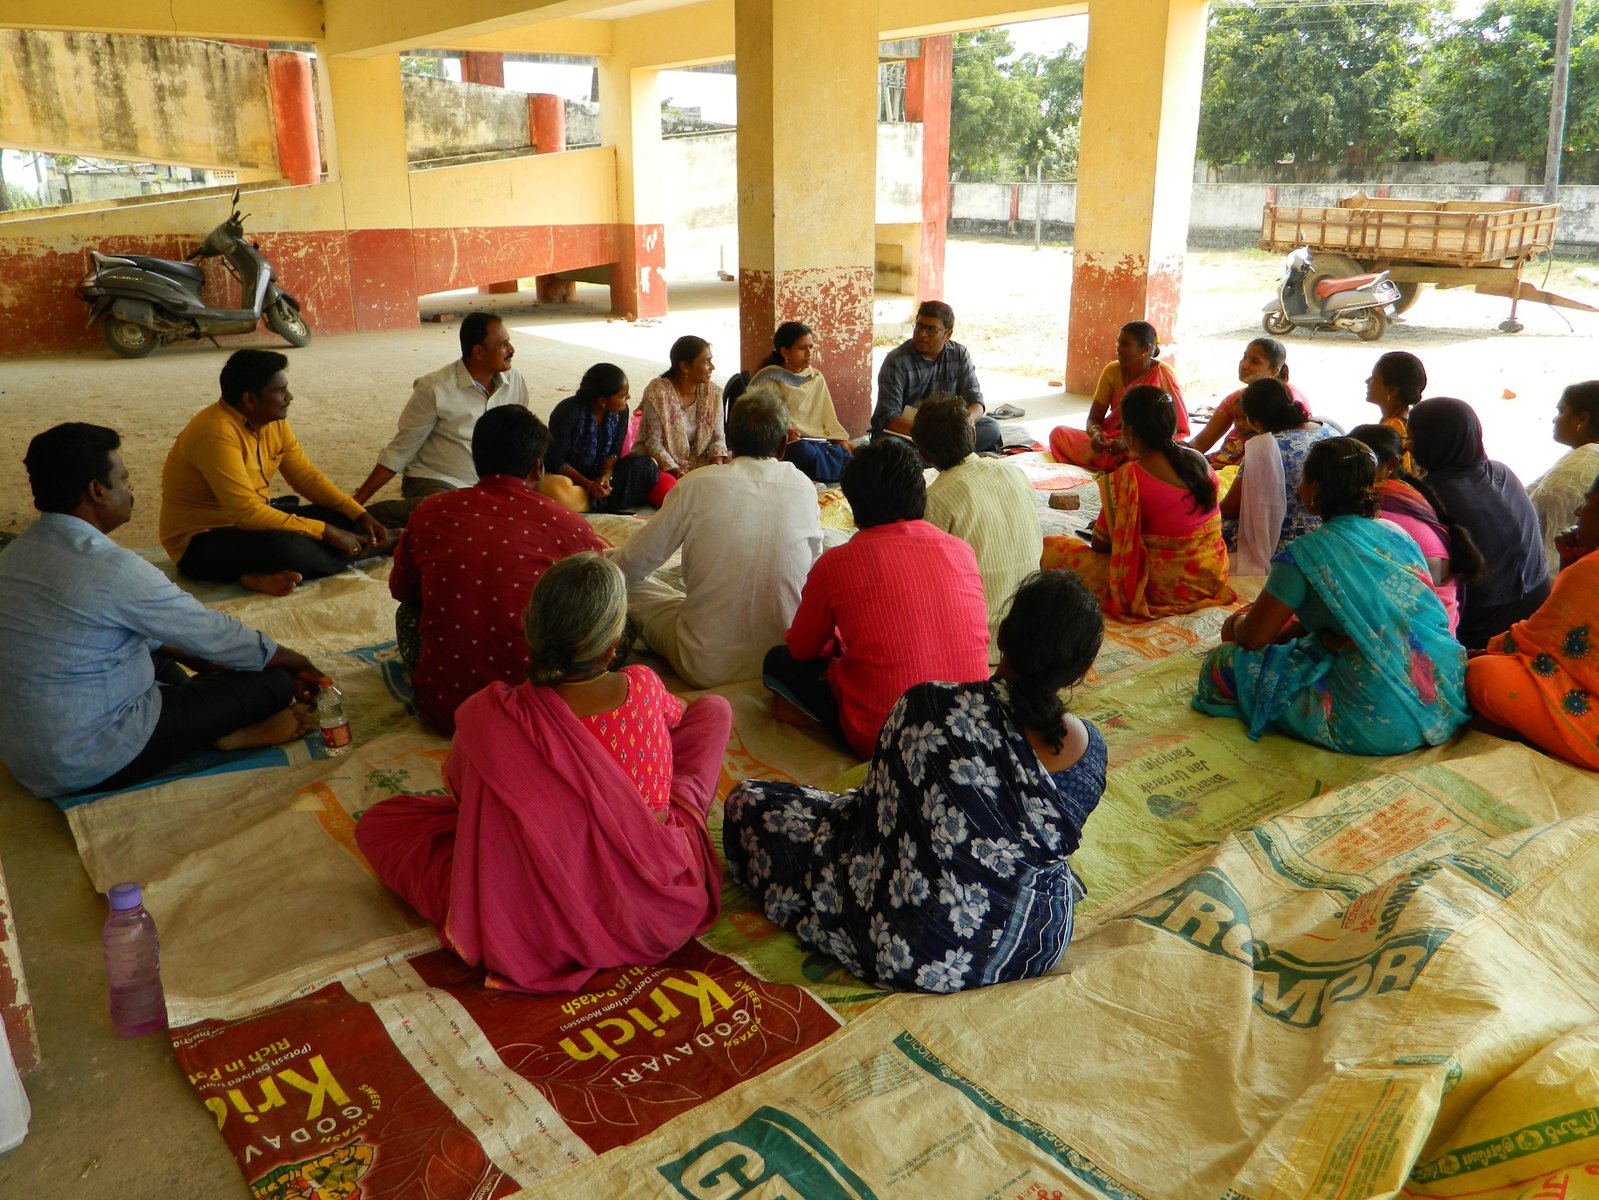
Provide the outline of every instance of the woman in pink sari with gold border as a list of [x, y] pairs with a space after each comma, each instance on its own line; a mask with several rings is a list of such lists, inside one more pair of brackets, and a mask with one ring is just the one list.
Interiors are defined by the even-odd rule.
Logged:
[[1062, 425], [1052, 431], [1049, 440], [1051, 452], [1058, 461], [1107, 472], [1133, 459], [1122, 436], [1122, 400], [1134, 387], [1151, 387], [1166, 393], [1175, 404], [1177, 439], [1188, 439], [1191, 430], [1181, 391], [1173, 371], [1158, 360], [1160, 349], [1155, 328], [1146, 321], [1134, 321], [1122, 326], [1116, 341], [1117, 359], [1103, 369], [1091, 406], [1085, 431]]
[[1221, 531], [1216, 478], [1202, 454], [1175, 442], [1177, 407], [1173, 398], [1153, 387], [1130, 388], [1123, 399], [1124, 437], [1135, 458], [1099, 480], [1103, 509], [1089, 545], [1072, 536], [1045, 538], [1041, 566], [1074, 570], [1098, 596], [1107, 616], [1127, 622], [1141, 622], [1232, 602], [1236, 598], [1228, 584], [1228, 558]]

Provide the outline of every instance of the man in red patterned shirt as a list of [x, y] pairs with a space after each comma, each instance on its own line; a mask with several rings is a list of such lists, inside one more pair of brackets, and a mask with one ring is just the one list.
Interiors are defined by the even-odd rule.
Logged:
[[842, 486], [860, 531], [846, 543], [825, 552], [811, 569], [784, 644], [766, 655], [762, 681], [778, 696], [773, 708], [779, 719], [808, 718], [846, 742], [862, 758], [869, 757], [889, 712], [907, 689], [921, 681], [974, 682], [988, 678], [988, 620], [978, 563], [970, 544], [923, 521], [925, 486], [921, 460], [905, 441], [886, 438], [859, 449], [844, 469]]
[[548, 427], [523, 406], [507, 405], [488, 410], [475, 425], [470, 448], [479, 481], [473, 486], [426, 498], [413, 512], [395, 553], [389, 588], [402, 607], [398, 622], [404, 643], [406, 609], [419, 607], [421, 649], [413, 665], [413, 687], [418, 714], [431, 728], [453, 736], [457, 705], [496, 679], [514, 685], [523, 681], [530, 656], [520, 620], [535, 582], [553, 562], [583, 550], [603, 550], [607, 545], [582, 517], [536, 492], [549, 439]]

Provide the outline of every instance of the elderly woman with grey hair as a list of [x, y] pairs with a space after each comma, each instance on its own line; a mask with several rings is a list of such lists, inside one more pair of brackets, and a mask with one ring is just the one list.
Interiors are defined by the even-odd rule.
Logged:
[[523, 622], [531, 654], [529, 681], [515, 688], [496, 682], [468, 699], [457, 711], [457, 732], [444, 771], [447, 795], [395, 796], [366, 811], [357, 827], [357, 841], [379, 878], [408, 901], [468, 963], [486, 968], [489, 986], [529, 992], [573, 991], [605, 967], [659, 962], [713, 923], [719, 911], [722, 868], [706, 826], [731, 725], [728, 701], [711, 695], [685, 706], [644, 666], [609, 670], [626, 618], [626, 591], [620, 571], [600, 555], [584, 552], [557, 562], [538, 580]]

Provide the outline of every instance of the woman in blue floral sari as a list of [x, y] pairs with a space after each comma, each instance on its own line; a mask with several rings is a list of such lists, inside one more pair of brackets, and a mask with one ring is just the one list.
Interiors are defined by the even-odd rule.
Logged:
[[1428, 569], [1414, 541], [1396, 526], [1375, 519], [1375, 455], [1364, 444], [1345, 437], [1315, 444], [1306, 459], [1300, 489], [1301, 503], [1323, 522], [1275, 556], [1265, 588], [1256, 604], [1231, 616], [1222, 628], [1223, 643], [1203, 663], [1192, 704], [1200, 712], [1243, 719], [1254, 741], [1269, 728], [1340, 752], [1377, 755], [1397, 754], [1447, 741], [1468, 717], [1464, 688], [1465, 652], [1450, 634], [1445, 609], [1431, 588]]
[[842, 795], [792, 784], [746, 781], [735, 787], [725, 803], [724, 850], [732, 877], [752, 891], [768, 919], [795, 933], [801, 941], [836, 958], [861, 980], [885, 987], [947, 992], [1043, 974], [1057, 963], [1070, 939], [1074, 901], [1083, 891], [1068, 862], [1105, 787], [1106, 749], [1099, 732], [1066, 711], [1058, 692], [1080, 682], [1098, 652], [1104, 626], [1098, 602], [1072, 573], [1055, 571], [1034, 575], [1019, 587], [997, 636], [1003, 656], [992, 680], [968, 684], [924, 683], [908, 689], [887, 718], [862, 787]]

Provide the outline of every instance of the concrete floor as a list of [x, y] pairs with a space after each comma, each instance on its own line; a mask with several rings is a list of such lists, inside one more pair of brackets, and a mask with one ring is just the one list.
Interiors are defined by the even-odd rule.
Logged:
[[[161, 1039], [122, 1040], [110, 1028], [98, 939], [105, 904], [87, 883], [62, 815], [44, 802], [0, 802], [0, 856], [14, 903], [22, 954], [43, 1047], [44, 1065], [25, 1081], [35, 1116], [24, 1146], [0, 1158], [0, 1198], [118, 1200], [247, 1196], [241, 1177]], [[1575, 330], [1539, 310], [1523, 311], [1529, 329], [1514, 340], [1492, 333], [1499, 307], [1477, 296], [1429, 293], [1408, 322], [1376, 346], [1334, 336], [1288, 339], [1295, 378], [1322, 411], [1348, 424], [1373, 418], [1363, 399], [1363, 380], [1378, 352], [1398, 347], [1422, 354], [1442, 388], [1478, 403], [1489, 429], [1489, 450], [1529, 478], [1556, 457], [1547, 426], [1561, 384], [1593, 375], [1595, 317], [1574, 314]], [[164, 350], [147, 360], [127, 363], [94, 353], [0, 362], [0, 526], [18, 527], [33, 517], [20, 460], [28, 438], [59, 420], [84, 418], [120, 428], [140, 505], [121, 541], [132, 546], [153, 546], [161, 464], [172, 438], [192, 413], [212, 399], [223, 354], [206, 344]], [[1087, 403], [1048, 386], [1063, 356], [1065, 251], [951, 242], [949, 296], [962, 306], [956, 337], [971, 345], [992, 405], [1009, 401], [1028, 410], [1028, 428], [1039, 438], [1062, 419], [1080, 420]], [[732, 372], [736, 355], [736, 296], [731, 284], [674, 284], [670, 317], [631, 325], [607, 320], [604, 289], [584, 289], [572, 308], [536, 309], [520, 297], [448, 297], [427, 301], [426, 309], [459, 313], [480, 305], [504, 311], [538, 410], [545, 413], [595, 360], [615, 361], [630, 373], [635, 393], [666, 364], [666, 348], [683, 332], [708, 337], [721, 353], [718, 379]], [[353, 488], [370, 468], [415, 377], [456, 357], [455, 325], [447, 322], [402, 332], [320, 339], [291, 355], [295, 429], [315, 461], [342, 485]], [[1212, 404], [1231, 388], [1231, 372], [1256, 323], [1276, 265], [1264, 255], [1191, 255], [1177, 362], [1191, 408]], [[903, 298], [884, 299], [878, 316], [883, 327], [902, 328], [910, 308]]]

